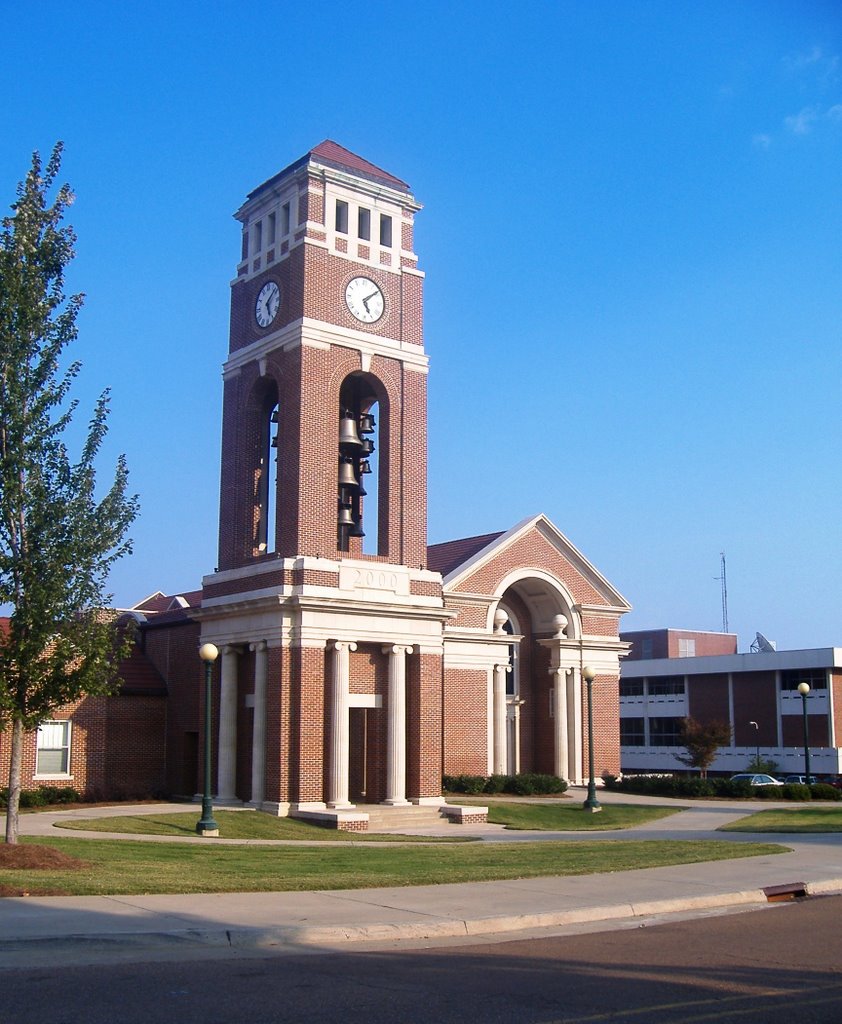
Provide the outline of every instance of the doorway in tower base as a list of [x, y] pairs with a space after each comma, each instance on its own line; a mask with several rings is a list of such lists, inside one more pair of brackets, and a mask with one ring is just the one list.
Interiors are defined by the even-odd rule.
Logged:
[[352, 803], [372, 804], [382, 802], [386, 796], [386, 717], [383, 709], [376, 707], [352, 707], [349, 711], [350, 752], [349, 757], [349, 798]]

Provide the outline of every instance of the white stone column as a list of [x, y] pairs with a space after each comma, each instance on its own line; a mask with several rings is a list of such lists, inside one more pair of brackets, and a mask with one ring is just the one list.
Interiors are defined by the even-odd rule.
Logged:
[[412, 646], [390, 645], [382, 648], [383, 653], [389, 655], [388, 670], [387, 768], [385, 805], [407, 805], [406, 792], [406, 656], [412, 653]]
[[218, 776], [217, 801], [236, 802], [237, 711], [238, 669], [239, 650], [236, 646], [228, 645], [222, 648], [219, 723]]
[[339, 641], [332, 644], [333, 657], [332, 672], [332, 724], [330, 746], [330, 758], [328, 784], [328, 806], [337, 809], [349, 808], [353, 806], [349, 800], [349, 764], [350, 742], [349, 701], [350, 667], [350, 652], [356, 649], [356, 643]]
[[493, 690], [493, 756], [492, 765], [494, 774], [506, 774], [506, 755], [507, 751], [506, 734], [506, 674], [509, 667], [507, 662], [494, 665]]
[[255, 665], [252, 750], [251, 787], [251, 803], [260, 808], [265, 797], [266, 731], [266, 696], [268, 665], [267, 641], [259, 641], [251, 644], [250, 649], [255, 653]]
[[554, 680], [554, 771], [556, 775], [570, 781], [568, 726], [567, 678], [569, 670], [560, 667], [551, 670]]
[[580, 784], [584, 781], [585, 775], [583, 761], [582, 695], [581, 674], [580, 669], [574, 669], [569, 673], [567, 687], [568, 711], [568, 732], [570, 756], [570, 774], [569, 781]]

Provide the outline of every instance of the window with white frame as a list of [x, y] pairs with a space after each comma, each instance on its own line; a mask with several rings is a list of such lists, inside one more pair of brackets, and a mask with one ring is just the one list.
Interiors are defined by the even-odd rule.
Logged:
[[695, 657], [696, 653], [695, 638], [678, 638], [678, 657]]
[[36, 776], [50, 776], [69, 775], [70, 769], [70, 750], [71, 724], [69, 720], [49, 721], [40, 724], [37, 733], [36, 756]]

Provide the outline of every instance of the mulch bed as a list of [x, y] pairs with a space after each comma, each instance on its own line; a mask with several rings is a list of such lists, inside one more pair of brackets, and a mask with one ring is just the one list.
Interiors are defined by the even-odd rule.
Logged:
[[[23, 871], [42, 870], [76, 870], [90, 867], [88, 863], [51, 847], [34, 844], [12, 844], [0, 843], [0, 870], [19, 870]], [[36, 895], [66, 895], [61, 889], [26, 888], [0, 884], [0, 897]]]

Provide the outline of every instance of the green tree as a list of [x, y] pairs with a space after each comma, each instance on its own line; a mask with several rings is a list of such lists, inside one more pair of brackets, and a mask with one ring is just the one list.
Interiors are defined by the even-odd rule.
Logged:
[[11, 731], [6, 843], [17, 843], [23, 741], [25, 732], [35, 728], [61, 706], [84, 695], [109, 692], [114, 688], [118, 664], [130, 639], [115, 629], [105, 586], [110, 566], [131, 549], [127, 532], [138, 511], [137, 497], [127, 495], [127, 470], [123, 456], [117, 462], [113, 483], [103, 495], [97, 496], [95, 462], [107, 429], [108, 391], [99, 397], [77, 462], [71, 459], [63, 439], [77, 403], [67, 396], [80, 367], [75, 361], [62, 371], [60, 364], [65, 348], [77, 337], [76, 319], [84, 297], [64, 295], [64, 272], [74, 255], [75, 234], [61, 222], [74, 197], [66, 184], [53, 191], [63, 149], [58, 143], [45, 169], [37, 152], [0, 231], [0, 606], [10, 613], [8, 629], [0, 632], [0, 727]]
[[699, 769], [702, 778], [706, 777], [708, 769], [714, 760], [717, 752], [720, 747], [730, 743], [731, 735], [730, 725], [721, 721], [700, 722], [691, 717], [681, 719], [680, 725], [680, 741], [687, 751], [686, 755], [674, 755], [677, 759], [687, 766]]

